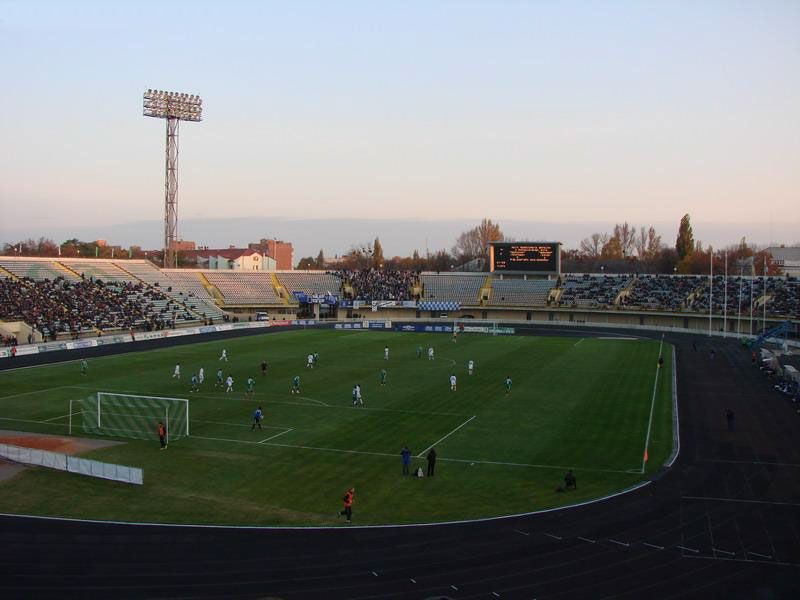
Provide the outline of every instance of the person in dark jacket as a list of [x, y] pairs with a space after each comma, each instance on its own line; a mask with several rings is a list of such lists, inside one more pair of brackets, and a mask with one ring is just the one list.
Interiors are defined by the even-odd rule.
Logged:
[[427, 477], [434, 477], [435, 465], [437, 456], [436, 453], [435, 448], [431, 448], [426, 457], [428, 466], [427, 467]]

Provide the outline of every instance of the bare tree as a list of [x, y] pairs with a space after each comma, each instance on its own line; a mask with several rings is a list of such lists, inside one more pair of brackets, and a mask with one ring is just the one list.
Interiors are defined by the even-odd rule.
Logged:
[[604, 233], [593, 233], [590, 237], [586, 238], [580, 242], [580, 251], [583, 256], [590, 258], [596, 258], [600, 256], [602, 249], [608, 241], [608, 235]]
[[622, 223], [624, 224], [615, 224], [612, 237], [618, 238], [620, 247], [623, 257], [627, 257], [631, 255], [635, 244], [636, 233], [636, 229], [627, 222]]
[[640, 261], [644, 261], [648, 258], [647, 254], [648, 246], [648, 236], [647, 231], [643, 225], [639, 230], [638, 234], [636, 237], [635, 245], [637, 256]]
[[661, 236], [657, 234], [654, 226], [649, 226], [647, 238], [647, 248], [646, 255], [648, 260], [652, 260], [660, 253], [663, 248], [662, 240]]

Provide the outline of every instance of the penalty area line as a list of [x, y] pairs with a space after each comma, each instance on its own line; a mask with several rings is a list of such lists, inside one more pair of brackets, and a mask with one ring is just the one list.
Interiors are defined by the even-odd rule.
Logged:
[[265, 439], [257, 443], [262, 444], [270, 440], [274, 439], [278, 437], [286, 434], [294, 430], [292, 429], [288, 429], [284, 431], [283, 431]]
[[476, 418], [475, 414], [468, 419], [443, 437], [432, 444], [426, 448], [415, 457], [421, 458], [432, 448], [439, 444], [462, 428]]

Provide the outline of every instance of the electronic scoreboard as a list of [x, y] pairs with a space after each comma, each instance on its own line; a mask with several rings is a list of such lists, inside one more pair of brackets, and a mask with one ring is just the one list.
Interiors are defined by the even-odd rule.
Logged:
[[489, 251], [490, 271], [495, 272], [546, 274], [560, 274], [560, 242], [491, 242]]

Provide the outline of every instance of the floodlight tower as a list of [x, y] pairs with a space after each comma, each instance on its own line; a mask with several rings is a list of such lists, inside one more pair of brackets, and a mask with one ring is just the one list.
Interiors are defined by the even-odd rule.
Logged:
[[148, 89], [143, 95], [143, 112], [144, 116], [166, 119], [165, 208], [164, 258], [163, 263], [164, 268], [177, 268], [175, 244], [177, 233], [178, 152], [179, 121], [202, 121], [202, 99], [196, 95]]

